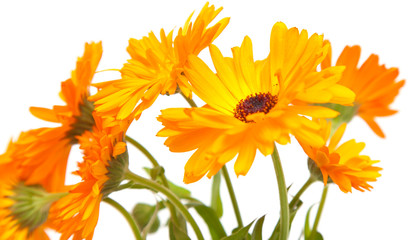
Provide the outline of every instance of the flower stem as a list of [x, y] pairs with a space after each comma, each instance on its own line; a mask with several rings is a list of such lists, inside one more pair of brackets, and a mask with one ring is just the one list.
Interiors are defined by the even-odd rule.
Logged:
[[288, 202], [287, 189], [284, 176], [282, 167], [278, 151], [277, 150], [276, 145], [274, 145], [274, 151], [271, 156], [272, 156], [272, 160], [274, 165], [276, 175], [278, 186], [280, 202], [281, 211], [280, 212], [280, 240], [286, 240], [288, 239], [290, 223], [290, 215]]
[[188, 222], [189, 222], [193, 229], [196, 235], [198, 240], [204, 240], [204, 238], [197, 224], [194, 219], [180, 200], [175, 194], [168, 189], [169, 188], [164, 187], [156, 182], [146, 178], [140, 176], [133, 173], [129, 171], [125, 172], [125, 176], [127, 179], [143, 185], [151, 189], [159, 192], [165, 195], [168, 199], [180, 212]]
[[[310, 186], [317, 180], [311, 176], [304, 184], [299, 190], [296, 194], [292, 199], [289, 204], [290, 218], [291, 216], [290, 225], [294, 217], [294, 212], [297, 211], [297, 206], [302, 195], [308, 188]], [[271, 237], [269, 239], [271, 240], [280, 238], [279, 237], [279, 233], [278, 229], [280, 229], [280, 218], [279, 221], [276, 225]]]
[[237, 221], [238, 224], [238, 228], [242, 228], [243, 227], [243, 223], [242, 219], [238, 205], [237, 201], [232, 184], [229, 176], [228, 171], [224, 165], [222, 168], [222, 173], [226, 183], [233, 207]]
[[323, 189], [322, 195], [321, 198], [319, 205], [319, 206], [314, 223], [310, 234], [310, 239], [314, 239], [314, 235], [316, 234], [318, 225], [322, 214], [323, 209], [326, 199], [328, 191], [328, 185], [326, 185]]
[[186, 96], [181, 92], [180, 93], [183, 97], [188, 103], [191, 107], [197, 107], [196, 103], [191, 99]]
[[[147, 157], [154, 167], [160, 167], [159, 163], [158, 162], [148, 150], [142, 145], [134, 139], [129, 136], [126, 136], [125, 139], [135, 147], [138, 149]], [[168, 188], [169, 186], [167, 179], [164, 174], [163, 172], [161, 175], [160, 173], [160, 177], [162, 181], [164, 186]]]
[[307, 189], [310, 185], [316, 181], [316, 179], [315, 178], [311, 176], [305, 183], [292, 199], [290, 203], [289, 204], [289, 208], [291, 212], [295, 210], [295, 208], [299, 201], [301, 196]]
[[114, 200], [108, 197], [104, 198], [103, 201], [107, 203], [116, 209], [124, 216], [131, 228], [134, 234], [136, 240], [143, 240], [139, 229], [134, 219], [130, 214], [124, 207]]

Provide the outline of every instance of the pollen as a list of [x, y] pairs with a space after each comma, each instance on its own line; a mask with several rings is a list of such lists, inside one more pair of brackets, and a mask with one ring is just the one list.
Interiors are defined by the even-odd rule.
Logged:
[[238, 119], [243, 122], [249, 123], [250, 122], [255, 122], [252, 120], [248, 120], [247, 117], [248, 116], [255, 113], [262, 113], [266, 114], [276, 105], [278, 101], [278, 97], [268, 92], [269, 93], [257, 93], [254, 95], [252, 94], [243, 99], [239, 102], [234, 110], [234, 117]]

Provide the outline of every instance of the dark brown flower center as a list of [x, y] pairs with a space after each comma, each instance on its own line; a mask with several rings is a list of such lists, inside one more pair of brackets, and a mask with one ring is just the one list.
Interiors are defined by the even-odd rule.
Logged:
[[247, 116], [248, 116], [255, 113], [262, 113], [266, 114], [277, 104], [278, 98], [276, 95], [272, 95], [272, 94], [268, 92], [269, 93], [257, 93], [254, 95], [252, 94], [243, 99], [239, 102], [234, 110], [234, 117], [240, 120], [241, 121], [248, 123], [249, 122], [255, 122], [252, 120], [247, 120]]

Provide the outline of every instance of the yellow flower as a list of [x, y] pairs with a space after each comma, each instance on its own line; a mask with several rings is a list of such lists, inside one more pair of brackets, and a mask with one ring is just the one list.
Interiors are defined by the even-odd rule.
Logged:
[[[354, 107], [345, 108], [340, 111], [351, 116], [345, 116], [347, 121], [351, 120], [351, 117], [357, 115], [361, 117], [377, 135], [383, 138], [385, 137], [384, 133], [374, 119], [378, 117], [390, 116], [398, 112], [389, 108], [389, 105], [393, 102], [401, 87], [405, 84], [404, 80], [397, 82], [396, 79], [399, 73], [397, 68], [387, 68], [383, 65], [378, 65], [379, 57], [373, 53], [358, 69], [357, 65], [359, 61], [361, 50], [360, 46], [346, 46], [336, 62], [336, 66], [347, 66], [339, 83], [340, 84], [347, 87], [354, 91], [356, 95]], [[322, 68], [331, 67], [331, 54], [329, 54], [322, 64]]]
[[123, 141], [124, 133], [116, 134], [112, 135], [110, 131], [102, 128], [102, 119], [95, 117], [96, 124], [92, 132], [88, 131], [78, 138], [80, 146], [84, 153], [83, 162], [78, 164], [79, 170], [74, 173], [82, 178], [81, 182], [71, 187], [69, 194], [55, 203], [50, 210], [50, 219], [52, 227], [62, 234], [60, 239], [68, 239], [72, 236], [76, 239], [92, 239], [93, 233], [99, 217], [99, 208], [101, 200], [120, 184], [124, 176], [123, 171], [127, 170], [128, 161], [128, 157], [126, 149], [126, 145]]
[[85, 44], [85, 51], [83, 57], [78, 59], [76, 69], [72, 73], [71, 78], [61, 83], [61, 91], [60, 96], [66, 102], [66, 106], [54, 106], [53, 109], [49, 109], [34, 107], [30, 108], [31, 113], [35, 116], [44, 120], [61, 124], [61, 126], [54, 128], [40, 128], [21, 133], [19, 139], [17, 140], [12, 154], [14, 159], [22, 165], [24, 169], [22, 175], [26, 180], [28, 184], [41, 183], [48, 191], [56, 191], [64, 186], [67, 160], [71, 147], [71, 145], [78, 142], [77, 137], [81, 135], [84, 131], [92, 129], [94, 122], [92, 115], [93, 108], [93, 104], [88, 101], [90, 84], [102, 54], [102, 48], [101, 43]]
[[198, 55], [202, 50], [213, 42], [223, 30], [229, 22], [229, 18], [225, 18], [221, 20], [212, 27], [207, 27], [214, 19], [223, 8], [215, 10], [214, 6], [208, 6], [208, 2], [201, 10], [194, 23], [191, 22], [192, 14], [187, 20], [184, 27], [180, 28], [173, 42], [173, 31], [166, 35], [163, 28], [160, 33], [160, 42], [153, 33], [139, 40], [133, 39], [129, 39], [129, 45], [127, 49], [131, 57], [121, 70], [122, 79], [113, 81], [93, 84], [101, 90], [89, 98], [91, 101], [95, 101], [96, 111], [103, 116], [113, 116], [118, 120], [122, 120], [130, 116], [139, 118], [143, 110], [151, 106], [159, 94], [174, 94], [178, 89], [191, 99], [191, 91], [187, 81], [183, 75], [184, 67], [189, 54]]
[[[329, 143], [322, 147], [314, 147], [303, 141], [298, 140], [306, 154], [312, 159], [320, 170], [322, 175], [324, 184], [326, 185], [329, 178], [338, 185], [341, 190], [346, 193], [352, 191], [352, 187], [360, 191], [369, 190], [373, 187], [366, 182], [373, 182], [382, 175], [378, 172], [383, 169], [372, 165], [379, 162], [371, 160], [368, 156], [360, 155], [360, 152], [364, 149], [365, 145], [364, 143], [357, 143], [354, 139], [346, 142], [338, 146], [347, 125], [344, 122], [333, 135]], [[324, 120], [317, 120], [318, 124], [322, 126], [319, 134], [323, 137], [326, 142], [328, 141], [330, 135], [331, 123]]]
[[191, 84], [193, 91], [208, 104], [199, 108], [186, 109], [182, 108], [166, 109], [158, 119], [164, 126], [157, 136], [168, 137], [165, 143], [174, 152], [183, 152], [197, 149], [185, 166], [184, 182], [188, 183], [196, 181], [205, 175], [211, 177], [227, 162], [239, 154], [234, 166], [237, 175], [246, 175], [252, 164], [258, 148], [265, 156], [274, 152], [274, 141], [283, 144], [290, 142], [289, 133], [317, 147], [324, 145], [323, 138], [315, 133], [319, 126], [304, 116], [329, 118], [337, 116], [337, 112], [327, 108], [308, 105], [312, 103], [321, 103], [332, 102], [342, 104], [350, 104], [354, 99], [354, 94], [348, 89], [336, 84], [344, 67], [330, 67], [318, 73], [316, 68], [324, 58], [329, 46], [323, 43], [323, 37], [315, 34], [308, 38], [307, 30], [300, 33], [295, 27], [288, 30], [284, 23], [276, 23], [272, 29], [270, 43], [270, 53], [266, 60], [253, 62], [252, 41], [247, 36], [240, 47], [232, 48], [233, 58], [223, 57], [218, 49], [214, 45], [210, 45], [210, 53], [218, 74], [214, 74], [198, 57], [190, 55], [185, 73]]

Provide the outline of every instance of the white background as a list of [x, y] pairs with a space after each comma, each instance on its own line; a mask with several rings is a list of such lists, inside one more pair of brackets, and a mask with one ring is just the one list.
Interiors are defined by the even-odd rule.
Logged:
[[[199, 11], [206, 1], [137, 1], [44, 1], [0, 1], [0, 152], [4, 151], [10, 138], [15, 137], [23, 130], [53, 125], [34, 118], [28, 111], [29, 106], [51, 107], [55, 104], [63, 104], [58, 98], [60, 82], [68, 78], [78, 56], [82, 56], [85, 42], [103, 40], [104, 53], [99, 69], [120, 68], [129, 57], [125, 50], [129, 37], [140, 38], [153, 31], [157, 34], [162, 27], [167, 32], [182, 26], [192, 10]], [[224, 6], [221, 17], [231, 17], [230, 24], [215, 43], [225, 55], [231, 56], [230, 48], [239, 45], [246, 34], [253, 40], [256, 59], [262, 59], [268, 54], [270, 30], [275, 22], [282, 21], [289, 27], [296, 27], [321, 34], [332, 41], [334, 59], [338, 56], [344, 46], [357, 44], [362, 46], [363, 61], [372, 53], [380, 55], [380, 64], [401, 69], [399, 79], [407, 78], [408, 70], [406, 57], [408, 53], [407, 15], [404, 1], [211, 1], [217, 7]], [[392, 108], [401, 111], [396, 115], [378, 120], [387, 136], [386, 140], [378, 138], [360, 119], [353, 120], [346, 133], [345, 139], [355, 138], [368, 144], [363, 153], [381, 161], [382, 173], [371, 192], [344, 194], [335, 185], [331, 186], [319, 229], [326, 239], [408, 239], [406, 230], [408, 211], [406, 174], [408, 169], [407, 146], [407, 88], [404, 87]], [[279, 203], [274, 171], [270, 158], [259, 154], [247, 176], [237, 179], [233, 173], [233, 161], [227, 164], [236, 192], [245, 224], [267, 213], [264, 234], [268, 237], [279, 215]], [[161, 96], [153, 106], [142, 114], [140, 121], [134, 123], [128, 133], [148, 147], [165, 168], [168, 178], [182, 186], [183, 167], [191, 153], [180, 154], [170, 153], [163, 144], [164, 139], [154, 136], [161, 127], [155, 119], [162, 108], [188, 106], [180, 96]], [[290, 193], [294, 194], [307, 179], [306, 157], [294, 140], [292, 145], [279, 146], [287, 184], [293, 184]], [[123, 218], [109, 206], [102, 203], [99, 222], [95, 231], [94, 239], [132, 239], [131, 231]], [[316, 183], [304, 195], [304, 205], [294, 222], [290, 239], [299, 239], [307, 208], [319, 201], [322, 184]], [[146, 191], [135, 190], [111, 195], [130, 210], [136, 201], [154, 202], [154, 196]], [[206, 178], [187, 186], [196, 197], [208, 203], [211, 181]], [[222, 220], [228, 232], [235, 227], [236, 223], [224, 183], [222, 187], [225, 212]], [[131, 168], [142, 175], [141, 167], [151, 165], [138, 151], [130, 149]], [[82, 154], [74, 147], [69, 170], [73, 171]], [[101, 73], [96, 76], [97, 81], [115, 79], [120, 75], [113, 73]], [[167, 231], [163, 228], [158, 234], [152, 236], [148, 239], [167, 239]], [[210, 64], [206, 48], [201, 56]], [[77, 178], [68, 178], [69, 183], [76, 182]], [[196, 238], [191, 230], [191, 237]], [[164, 218], [167, 213], [159, 215]], [[202, 231], [207, 231], [204, 225]]]

